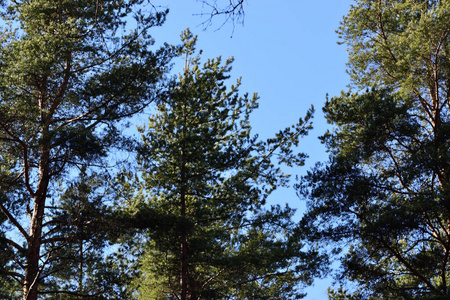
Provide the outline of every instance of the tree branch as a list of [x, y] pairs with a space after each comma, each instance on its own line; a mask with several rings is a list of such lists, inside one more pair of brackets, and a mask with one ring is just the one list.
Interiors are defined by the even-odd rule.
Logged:
[[28, 241], [29, 237], [29, 236], [24, 229], [20, 224], [3, 205], [4, 204], [0, 203], [0, 209], [6, 216], [10, 221], [21, 233]]

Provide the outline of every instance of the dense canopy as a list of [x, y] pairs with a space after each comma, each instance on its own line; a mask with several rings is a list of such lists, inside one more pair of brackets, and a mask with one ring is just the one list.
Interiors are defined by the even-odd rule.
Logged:
[[319, 165], [306, 176], [300, 189], [311, 198], [309, 210], [303, 221], [315, 232], [310, 236], [314, 239], [338, 241], [347, 251], [342, 256], [342, 278], [357, 282], [359, 289], [356, 295], [362, 298], [405, 299], [448, 295], [450, 240], [449, 230], [450, 200], [448, 191], [450, 187], [449, 149], [450, 93], [448, 53], [449, 47], [450, 1], [384, 1], [358, 0], [343, 21], [339, 32], [343, 43], [348, 46], [349, 58], [348, 66], [353, 82], [353, 90], [326, 101], [324, 109], [327, 120], [335, 127], [322, 137], [330, 152], [330, 160], [325, 164]]
[[[230, 81], [233, 59], [202, 59], [202, 51], [196, 51], [197, 38], [188, 29], [182, 33], [181, 43], [170, 45], [151, 37], [156, 27], [163, 26], [169, 11], [150, 0], [98, 0], [66, 1], [21, 0], [0, 2], [1, 29], [0, 46], [0, 299], [299, 299], [305, 296], [303, 288], [328, 271], [330, 258], [341, 260], [335, 274], [341, 287], [329, 291], [329, 299], [448, 299], [450, 291], [450, 58], [450, 0], [355, 0], [338, 28], [339, 42], [347, 47], [350, 89], [327, 99], [322, 110], [330, 126], [320, 139], [329, 151], [328, 161], [319, 162], [296, 182], [297, 191], [307, 202], [307, 212], [300, 218], [289, 205], [266, 203], [275, 189], [288, 187], [290, 168], [301, 168], [310, 150], [301, 140], [312, 128], [313, 107], [298, 122], [266, 139], [259, 138], [250, 123], [260, 97], [241, 92], [241, 79]], [[215, 1], [199, 0], [203, 10], [204, 29], [219, 17], [220, 22], [243, 23], [246, 0]], [[184, 67], [172, 62], [174, 58], [184, 60]], [[277, 61], [277, 54], [265, 59]], [[328, 83], [323, 79], [324, 93]]]

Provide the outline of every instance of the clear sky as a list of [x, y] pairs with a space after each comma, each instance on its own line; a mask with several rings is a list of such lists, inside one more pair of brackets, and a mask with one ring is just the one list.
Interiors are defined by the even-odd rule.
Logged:
[[[301, 144], [300, 150], [310, 155], [304, 168], [292, 170], [292, 174], [303, 174], [318, 161], [325, 161], [328, 156], [317, 138], [329, 128], [322, 116], [322, 108], [327, 93], [331, 96], [338, 95], [350, 83], [349, 76], [345, 73], [347, 57], [345, 45], [337, 46], [338, 36], [335, 32], [342, 18], [347, 12], [352, 1], [348, 0], [246, 0], [244, 26], [237, 24], [234, 29], [230, 23], [218, 29], [224, 20], [218, 18], [205, 30], [201, 23], [206, 20], [199, 13], [209, 11], [195, 0], [158, 0], [151, 3], [167, 6], [170, 10], [167, 21], [161, 28], [154, 31], [154, 36], [157, 44], [164, 42], [179, 43], [180, 32], [188, 27], [198, 36], [197, 49], [203, 49], [203, 58], [213, 58], [220, 55], [224, 58], [233, 56], [235, 60], [232, 73], [232, 81], [242, 75], [241, 92], [258, 93], [260, 97], [260, 106], [251, 119], [253, 130], [262, 137], [269, 137], [278, 131], [296, 122], [299, 117], [303, 117], [310, 106], [315, 105], [314, 129]], [[292, 188], [278, 191], [271, 196], [270, 203], [288, 203], [292, 207], [298, 208], [298, 216], [300, 218], [306, 202], [298, 198]], [[332, 280], [315, 281], [315, 286], [307, 288], [307, 300], [318, 300], [327, 299], [326, 290]], [[182, 70], [173, 69], [177, 72]]]

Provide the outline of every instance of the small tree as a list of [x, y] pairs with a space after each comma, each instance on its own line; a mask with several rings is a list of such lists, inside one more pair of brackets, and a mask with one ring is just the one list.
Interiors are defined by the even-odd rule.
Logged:
[[289, 179], [274, 163], [275, 158], [289, 165], [302, 165], [306, 155], [293, 153], [292, 147], [298, 145], [300, 137], [306, 135], [310, 127], [311, 109], [304, 120], [277, 134], [275, 138], [262, 142], [250, 134], [249, 116], [257, 106], [257, 97], [238, 96], [239, 81], [228, 89], [225, 85], [232, 60], [210, 59], [201, 66], [199, 56], [194, 56], [196, 39], [188, 30], [182, 34], [183, 46], [180, 54], [185, 57], [185, 70], [170, 87], [167, 97], [158, 102], [156, 113], [150, 117], [148, 126], [140, 129], [143, 140], [138, 152], [139, 171], [142, 175], [139, 194], [130, 210], [138, 216], [143, 216], [147, 212], [166, 217], [166, 223], [149, 229], [143, 250], [139, 295], [140, 299], [158, 298], [183, 299], [226, 299], [231, 298], [274, 299], [299, 298], [303, 296], [298, 290], [300, 284], [310, 284], [314, 275], [319, 275], [321, 258], [306, 252], [291, 219], [294, 211], [288, 207], [272, 206], [266, 210], [264, 206], [267, 196], [279, 186], [286, 185]]

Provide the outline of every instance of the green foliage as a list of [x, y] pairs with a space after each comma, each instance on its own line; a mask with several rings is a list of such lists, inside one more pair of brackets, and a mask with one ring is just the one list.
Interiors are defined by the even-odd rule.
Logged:
[[[310, 230], [312, 240], [334, 241], [347, 250], [341, 257], [342, 266], [340, 279], [357, 283], [358, 299], [371, 299], [376, 296], [385, 299], [423, 299], [427, 297], [448, 297], [449, 287], [450, 204], [449, 191], [450, 183], [449, 130], [450, 118], [448, 68], [450, 10], [448, 1], [435, 1], [359, 0], [350, 10], [339, 31], [349, 50], [349, 70], [355, 87], [366, 90], [359, 93], [348, 92], [328, 100], [324, 108], [326, 119], [335, 127], [321, 138], [330, 151], [330, 160], [325, 164], [318, 164], [299, 185], [300, 192], [310, 197], [309, 210], [302, 223]], [[330, 294], [337, 299], [339, 294]]]
[[[291, 128], [281, 131], [272, 139], [261, 141], [251, 135], [249, 119], [251, 112], [257, 108], [257, 96], [238, 96], [240, 81], [228, 88], [225, 84], [233, 60], [209, 59], [202, 66], [199, 55], [195, 56], [195, 37], [187, 30], [182, 36], [183, 48], [179, 51], [185, 60], [184, 72], [171, 83], [167, 96], [157, 103], [155, 114], [150, 117], [148, 126], [139, 128], [143, 139], [138, 151], [139, 173], [143, 174], [133, 197], [129, 198], [123, 206], [136, 217], [134, 226], [145, 228], [147, 236], [139, 246], [143, 254], [141, 260], [141, 277], [136, 280], [139, 299], [296, 299], [304, 296], [297, 290], [301, 285], [311, 284], [313, 276], [320, 274], [323, 257], [317, 256], [315, 252], [307, 252], [291, 219], [294, 211], [288, 207], [273, 206], [265, 209], [265, 201], [268, 195], [279, 186], [287, 184], [288, 176], [282, 173], [278, 162], [290, 165], [302, 165], [305, 154], [294, 154], [293, 148], [311, 127], [310, 120], [312, 111]], [[165, 224], [157, 225], [148, 220], [159, 216], [165, 217]], [[147, 222], [142, 216], [147, 213]]]
[[[173, 55], [171, 46], [152, 51], [154, 41], [149, 34], [149, 28], [163, 24], [166, 12], [145, 13], [140, 10], [146, 2], [142, 0], [120, 1], [98, 1], [94, 0], [70, 1], [38, 1], [2, 1], [2, 33], [0, 39], [0, 153], [0, 192], [2, 196], [0, 203], [2, 231], [9, 233], [1, 240], [6, 242], [8, 251], [2, 252], [2, 273], [18, 282], [24, 299], [38, 299], [38, 294], [49, 295], [74, 292], [71, 269], [61, 270], [76, 265], [75, 246], [79, 240], [76, 222], [82, 222], [79, 213], [94, 213], [90, 218], [99, 219], [105, 204], [96, 197], [82, 202], [85, 210], [77, 210], [63, 198], [58, 199], [58, 181], [69, 194], [71, 189], [81, 189], [82, 185], [68, 186], [81, 166], [105, 165], [107, 155], [126, 141], [120, 132], [120, 122], [145, 108], [158, 96], [165, 67]], [[73, 262], [58, 260], [56, 254], [73, 257]], [[99, 192], [78, 190], [72, 192], [94, 194]], [[99, 240], [92, 237], [92, 243], [96, 244]], [[88, 243], [90, 238], [86, 236], [82, 239]]]
[[359, 300], [361, 299], [360, 295], [356, 294], [350, 294], [345, 290], [341, 287], [337, 290], [335, 290], [328, 288], [328, 291], [327, 289], [329, 299], [336, 300]]
[[78, 178], [61, 191], [59, 205], [50, 209], [49, 214], [52, 218], [51, 230], [58, 236], [65, 236], [65, 238], [56, 238], [46, 241], [45, 250], [52, 254], [47, 261], [46, 273], [51, 274], [43, 284], [47, 295], [44, 299], [58, 299], [62, 296], [66, 299], [78, 299], [82, 298], [97, 299], [128, 299], [129, 295], [123, 287], [135, 275], [133, 262], [120, 259], [121, 251], [113, 251], [107, 239], [109, 233], [114, 222], [110, 209], [106, 204], [110, 200], [111, 192], [108, 186], [109, 180], [106, 176], [97, 173], [87, 174], [86, 168], [82, 168]]
[[449, 9], [450, 3], [446, 1], [418, 1], [410, 0], [406, 1], [388, 0], [379, 1], [365, 0], [358, 0], [349, 13], [343, 20], [339, 33], [344, 43], [348, 43], [349, 61], [349, 71], [355, 83], [360, 87], [364, 88], [375, 85], [398, 88], [407, 94], [412, 92], [427, 93], [420, 88], [431, 88], [433, 84], [432, 77], [439, 81], [444, 79], [449, 70], [447, 49]]

